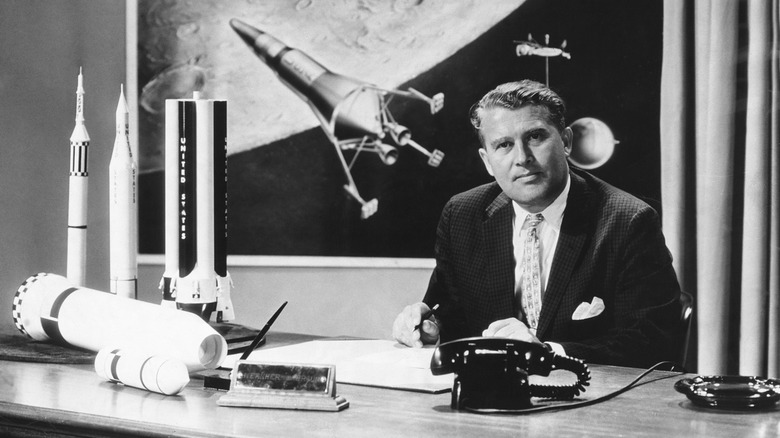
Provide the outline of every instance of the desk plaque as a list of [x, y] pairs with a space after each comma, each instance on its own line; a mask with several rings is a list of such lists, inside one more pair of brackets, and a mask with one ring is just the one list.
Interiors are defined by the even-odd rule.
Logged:
[[225, 406], [337, 411], [347, 408], [349, 404], [344, 398], [336, 394], [335, 366], [329, 365], [266, 363], [239, 360], [234, 367], [231, 376], [231, 387], [229, 392], [218, 400], [218, 405]]

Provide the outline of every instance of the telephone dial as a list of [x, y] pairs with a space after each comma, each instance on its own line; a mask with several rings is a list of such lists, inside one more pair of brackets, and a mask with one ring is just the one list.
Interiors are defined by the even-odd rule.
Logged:
[[[434, 375], [455, 373], [452, 394], [451, 408], [459, 410], [521, 410], [533, 407], [531, 397], [561, 400], [570, 400], [584, 391], [590, 380], [590, 372], [587, 365], [579, 359], [557, 355], [540, 345], [507, 338], [489, 337], [473, 337], [443, 343], [436, 348], [431, 360], [431, 370]], [[549, 376], [550, 372], [557, 369], [573, 372], [577, 377], [577, 382], [570, 385], [538, 385], [529, 383], [529, 375]]]

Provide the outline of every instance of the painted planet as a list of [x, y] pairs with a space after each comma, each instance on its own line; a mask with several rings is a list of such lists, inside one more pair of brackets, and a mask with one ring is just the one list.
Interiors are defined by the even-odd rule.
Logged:
[[611, 130], [608, 125], [602, 121], [591, 117], [585, 117], [574, 121], [570, 126], [573, 132], [573, 140], [572, 149], [569, 159], [572, 163], [583, 169], [595, 169], [605, 164], [611, 157], [614, 151], [615, 144], [617, 143]]

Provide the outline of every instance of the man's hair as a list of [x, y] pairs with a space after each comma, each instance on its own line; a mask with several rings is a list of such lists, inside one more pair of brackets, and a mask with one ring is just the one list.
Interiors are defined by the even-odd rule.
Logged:
[[549, 114], [549, 122], [561, 132], [565, 129], [565, 116], [566, 110], [565, 103], [561, 97], [544, 84], [526, 79], [524, 80], [502, 84], [490, 91], [470, 108], [470, 120], [481, 141], [480, 131], [482, 123], [482, 117], [486, 109], [501, 107], [509, 109], [518, 109], [526, 105], [537, 105], [547, 107]]

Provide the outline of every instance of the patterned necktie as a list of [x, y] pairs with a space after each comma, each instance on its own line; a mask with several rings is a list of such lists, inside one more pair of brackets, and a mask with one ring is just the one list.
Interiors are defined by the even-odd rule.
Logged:
[[525, 239], [523, 243], [523, 255], [521, 263], [521, 272], [522, 277], [521, 286], [522, 294], [521, 304], [529, 327], [535, 335], [537, 329], [539, 316], [542, 304], [541, 285], [541, 269], [540, 244], [537, 227], [544, 219], [543, 215], [538, 213], [534, 215], [528, 215], [526, 222], [528, 225], [528, 231]]

